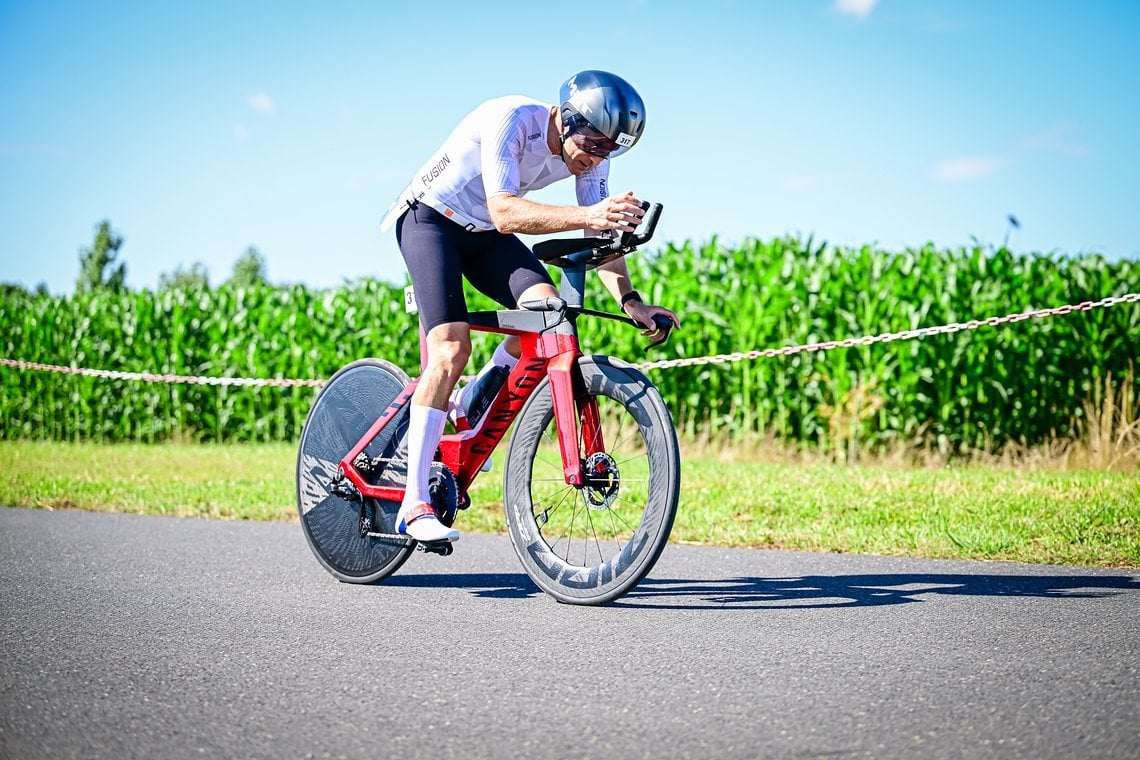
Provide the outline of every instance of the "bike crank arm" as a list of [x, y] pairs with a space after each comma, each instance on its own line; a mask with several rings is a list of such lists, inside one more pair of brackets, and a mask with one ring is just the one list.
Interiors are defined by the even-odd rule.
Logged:
[[426, 542], [419, 542], [403, 534], [396, 534], [370, 531], [362, 534], [364, 537], [391, 540], [403, 546], [409, 546], [414, 544], [417, 550], [427, 553], [435, 553], [444, 556], [450, 555], [453, 551], [452, 543], [448, 541]]

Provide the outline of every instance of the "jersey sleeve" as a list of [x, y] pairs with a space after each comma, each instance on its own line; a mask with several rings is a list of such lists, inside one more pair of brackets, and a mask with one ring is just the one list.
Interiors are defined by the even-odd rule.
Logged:
[[526, 131], [524, 120], [516, 109], [509, 108], [499, 112], [488, 114], [480, 131], [480, 157], [485, 195], [489, 199], [497, 194], [520, 195], [520, 164], [525, 143]]
[[576, 193], [579, 206], [593, 205], [608, 197], [608, 184], [609, 160], [604, 160], [594, 167], [576, 177]]

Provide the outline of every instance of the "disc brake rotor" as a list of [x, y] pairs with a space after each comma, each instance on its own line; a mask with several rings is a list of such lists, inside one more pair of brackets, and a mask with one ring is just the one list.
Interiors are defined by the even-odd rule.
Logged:
[[592, 509], [598, 510], [608, 509], [617, 496], [620, 485], [620, 474], [616, 461], [608, 454], [604, 452], [598, 452], [587, 457], [583, 464], [584, 486], [583, 491], [587, 505]]

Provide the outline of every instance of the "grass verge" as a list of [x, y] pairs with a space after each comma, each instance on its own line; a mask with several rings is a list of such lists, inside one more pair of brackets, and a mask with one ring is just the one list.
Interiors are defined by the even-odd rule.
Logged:
[[[743, 462], [705, 456], [684, 458], [681, 503], [672, 538], [676, 542], [821, 551], [1106, 566], [1140, 567], [1140, 473], [1030, 469], [980, 465], [932, 468]], [[0, 505], [241, 519], [296, 521], [294, 485], [295, 448], [290, 445], [204, 445], [58, 444], [35, 442], [0, 442]], [[475, 532], [505, 532], [501, 500], [501, 460], [493, 473], [480, 477], [471, 493], [474, 506], [459, 517], [458, 528]]]

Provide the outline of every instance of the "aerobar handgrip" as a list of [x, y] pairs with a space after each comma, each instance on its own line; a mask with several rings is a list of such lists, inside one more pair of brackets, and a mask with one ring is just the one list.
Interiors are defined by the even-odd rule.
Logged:
[[639, 227], [644, 228], [645, 232], [638, 234], [635, 230], [622, 233], [613, 243], [610, 248], [613, 252], [627, 252], [640, 246], [652, 238], [663, 207], [661, 203], [650, 204], [646, 201], [642, 201], [641, 208], [647, 210], [647, 214], [643, 218]]
[[653, 237], [663, 206], [659, 203], [654, 203], [649, 209], [643, 221], [645, 232], [639, 235], [635, 235], [634, 241], [634, 245], [639, 246], [647, 242]]
[[638, 227], [644, 232], [625, 232], [615, 238], [601, 235], [575, 239], [559, 238], [541, 241], [533, 245], [533, 253], [543, 262], [564, 268], [580, 266], [591, 269], [630, 253], [653, 237], [663, 207], [661, 203], [650, 204], [643, 200], [641, 207], [648, 210]]
[[[617, 237], [611, 246], [611, 249], [616, 252], [629, 250], [635, 246], [634, 239], [636, 229], [623, 232]], [[640, 207], [643, 211], [648, 210], [649, 205], [647, 201], [642, 201]], [[643, 216], [642, 222], [645, 220]]]

